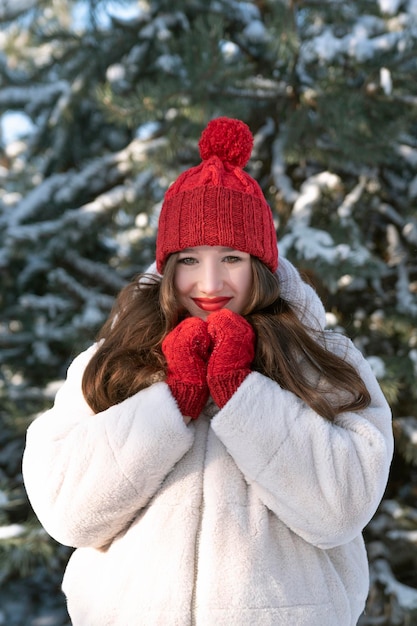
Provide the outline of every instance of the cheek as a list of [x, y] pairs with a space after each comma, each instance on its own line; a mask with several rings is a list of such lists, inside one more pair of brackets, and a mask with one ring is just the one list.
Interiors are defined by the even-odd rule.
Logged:
[[184, 309], [189, 312], [190, 299], [187, 295], [187, 291], [184, 289], [184, 285], [182, 281], [178, 281], [174, 281], [175, 286], [175, 290], [177, 301], [180, 307]]
[[252, 297], [252, 291], [253, 285], [252, 280], [248, 280], [247, 282], [246, 280], [244, 287], [242, 285], [241, 297], [240, 302], [241, 310], [247, 309], [246, 308]]
[[181, 270], [181, 268], [178, 268], [175, 275], [174, 280], [174, 284], [176, 292], [180, 295], [185, 293], [187, 290], [187, 280], [185, 275], [184, 277], [184, 274]]
[[252, 289], [253, 279], [252, 275], [252, 271], [248, 272], [246, 272], [241, 276], [240, 285], [240, 289], [242, 296], [246, 299], [248, 299], [251, 293]]
[[245, 289], [243, 289], [241, 293], [242, 297], [242, 307], [244, 308], [249, 301], [251, 297], [252, 291], [252, 286], [251, 282], [248, 282], [245, 287]]

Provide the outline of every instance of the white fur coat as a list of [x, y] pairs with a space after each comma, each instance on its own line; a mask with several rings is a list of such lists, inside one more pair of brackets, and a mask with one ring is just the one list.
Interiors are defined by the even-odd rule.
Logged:
[[[63, 583], [73, 626], [354, 626], [363, 610], [368, 590], [368, 565], [361, 532], [373, 515], [385, 490], [393, 446], [390, 410], [366, 361], [347, 339], [338, 338], [334, 348], [357, 367], [373, 398], [370, 406], [364, 411], [341, 414], [334, 424], [326, 421], [292, 394], [257, 372], [251, 373], [223, 409], [217, 412], [209, 405], [198, 420], [186, 426], [167, 385], [162, 381], [95, 416], [84, 400], [81, 390], [82, 373], [95, 347], [75, 358], [52, 409], [36, 419], [29, 428], [23, 465], [24, 477], [29, 498], [43, 526], [58, 542], [78, 548], [70, 559]], [[281, 258], [279, 271], [284, 296], [295, 306], [299, 315], [319, 327], [324, 325], [324, 310], [313, 290], [302, 282], [294, 267]]]

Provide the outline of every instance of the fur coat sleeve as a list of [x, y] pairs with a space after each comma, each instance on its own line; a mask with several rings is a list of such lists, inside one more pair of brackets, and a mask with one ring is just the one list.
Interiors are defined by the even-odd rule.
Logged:
[[103, 547], [127, 527], [138, 511], [146, 505], [176, 463], [192, 447], [193, 431], [186, 426], [167, 385], [163, 382], [157, 383], [99, 414], [94, 415], [84, 399], [81, 389], [82, 373], [94, 350], [94, 346], [74, 359], [69, 369], [67, 379], [57, 394], [54, 407], [36, 419], [29, 427], [23, 462], [23, 472], [27, 493], [42, 524], [50, 535], [65, 545]]
[[224, 444], [245, 477], [246, 481], [253, 486], [264, 504], [294, 532], [313, 545], [324, 549], [347, 543], [359, 534], [374, 514], [385, 489], [393, 449], [391, 429], [390, 411], [368, 366], [363, 361], [357, 366], [372, 395], [372, 404], [361, 412], [341, 414], [334, 424], [317, 415], [298, 398], [258, 372], [250, 374], [232, 398], [212, 421], [213, 429]]
[[[254, 487], [263, 503], [294, 532], [313, 545], [325, 549], [346, 543], [358, 535], [373, 516], [385, 490], [393, 451], [393, 440], [390, 408], [368, 363], [348, 339], [338, 335], [336, 339], [330, 339], [334, 350], [355, 366], [371, 394], [371, 404], [363, 411], [341, 413], [333, 423], [324, 419], [291, 392], [280, 388], [278, 384], [256, 372], [251, 373], [234, 395], [212, 421], [213, 429], [224, 444], [245, 477], [246, 481]], [[286, 259], [281, 259], [278, 271], [282, 296], [288, 300], [304, 323], [314, 328], [323, 330], [325, 323], [325, 313], [321, 302], [313, 289], [303, 282], [294, 267]]]

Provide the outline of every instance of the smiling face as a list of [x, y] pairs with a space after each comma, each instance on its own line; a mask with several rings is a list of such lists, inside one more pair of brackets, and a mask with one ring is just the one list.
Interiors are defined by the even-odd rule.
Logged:
[[206, 320], [209, 314], [222, 308], [226, 308], [238, 314], [242, 313], [250, 299], [252, 287], [252, 271], [251, 256], [247, 253], [220, 246], [200, 246], [185, 249], [178, 253], [175, 270], [175, 286], [180, 304], [193, 316]]

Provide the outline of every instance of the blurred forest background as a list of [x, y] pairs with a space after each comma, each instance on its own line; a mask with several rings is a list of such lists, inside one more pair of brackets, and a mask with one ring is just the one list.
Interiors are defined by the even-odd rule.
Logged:
[[59, 585], [70, 551], [49, 539], [36, 521], [25, 494], [20, 470], [26, 425], [50, 404], [72, 358], [92, 342], [119, 289], [153, 260], [155, 232], [163, 192], [182, 169], [198, 164], [197, 139], [210, 117], [225, 115], [242, 118], [255, 134], [255, 148], [247, 170], [259, 181], [275, 215], [280, 251], [308, 275], [326, 304], [329, 326], [350, 335], [371, 364], [393, 409], [396, 451], [386, 496], [365, 533], [371, 567], [371, 592], [362, 625], [417, 625], [417, 0], [82, 0], [0, 0], [0, 626], [62, 626], [69, 623]]

